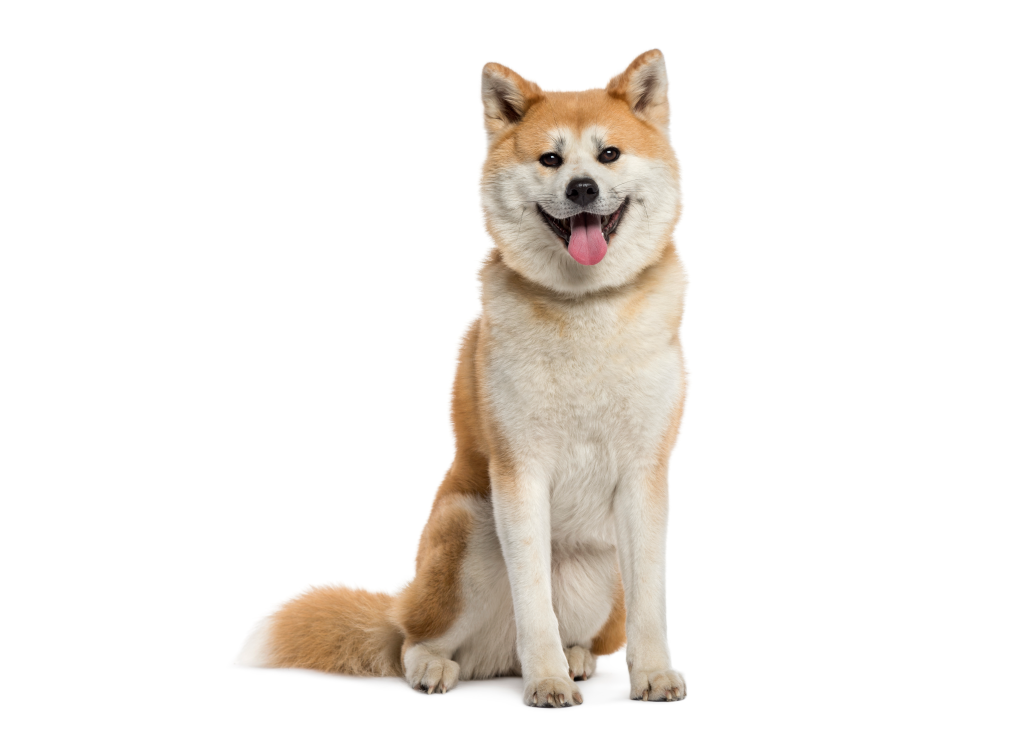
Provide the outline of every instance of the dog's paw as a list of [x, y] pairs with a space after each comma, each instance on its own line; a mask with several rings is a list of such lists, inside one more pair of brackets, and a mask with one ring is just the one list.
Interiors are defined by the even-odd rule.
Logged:
[[564, 650], [569, 666], [569, 676], [576, 680], [586, 680], [594, 674], [596, 667], [596, 659], [590, 651], [580, 646], [565, 647]]
[[421, 659], [411, 670], [406, 673], [406, 677], [412, 688], [429, 694], [438, 693], [445, 693], [455, 687], [458, 681], [459, 673], [459, 665], [452, 660], [428, 656]]
[[652, 701], [672, 701], [681, 700], [686, 697], [686, 686], [682, 675], [673, 669], [657, 671], [634, 671], [630, 672], [631, 692], [630, 697], [635, 700]]
[[582, 704], [583, 698], [577, 686], [571, 679], [558, 677], [551, 677], [525, 681], [524, 703], [529, 706], [550, 708], [551, 707], [566, 707]]

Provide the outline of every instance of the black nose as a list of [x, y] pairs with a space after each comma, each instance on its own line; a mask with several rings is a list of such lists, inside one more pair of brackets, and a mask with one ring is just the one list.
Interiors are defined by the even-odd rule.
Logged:
[[566, 196], [569, 200], [582, 206], [586, 206], [598, 196], [599, 192], [598, 186], [594, 180], [590, 178], [576, 178], [569, 183], [566, 189]]

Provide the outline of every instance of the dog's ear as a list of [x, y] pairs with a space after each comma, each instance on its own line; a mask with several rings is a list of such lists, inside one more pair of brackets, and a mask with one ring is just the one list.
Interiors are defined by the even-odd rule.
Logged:
[[543, 97], [543, 92], [535, 83], [525, 80], [512, 70], [497, 63], [489, 63], [484, 66], [482, 76], [482, 94], [488, 142], [492, 142], [503, 132], [513, 125], [518, 124], [531, 106]]
[[667, 131], [669, 119], [669, 108], [667, 94], [668, 83], [663, 54], [659, 50], [653, 49], [637, 57], [622, 74], [615, 77], [608, 83], [606, 90], [609, 95], [627, 102], [636, 117]]

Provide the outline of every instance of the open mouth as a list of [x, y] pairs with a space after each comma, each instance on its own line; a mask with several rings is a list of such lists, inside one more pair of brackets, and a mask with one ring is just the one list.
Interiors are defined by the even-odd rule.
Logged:
[[621, 220], [629, 202], [627, 197], [618, 209], [611, 214], [599, 216], [596, 214], [582, 213], [563, 219], [559, 219], [550, 215], [538, 205], [538, 210], [553, 232], [562, 239], [564, 243], [571, 253], [574, 231], [578, 239], [583, 234], [590, 234], [589, 238], [593, 238], [593, 232], [598, 231], [603, 238], [606, 247]]

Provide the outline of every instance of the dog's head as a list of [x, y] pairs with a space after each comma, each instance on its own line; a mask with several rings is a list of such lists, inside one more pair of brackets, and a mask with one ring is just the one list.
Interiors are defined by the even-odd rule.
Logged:
[[560, 292], [578, 294], [626, 284], [662, 255], [681, 211], [678, 169], [668, 138], [667, 80], [662, 52], [652, 49], [638, 57], [604, 89], [579, 92], [545, 92], [506, 67], [492, 63], [484, 67], [482, 89], [489, 149], [482, 180], [483, 204], [487, 226], [506, 263], [524, 277]]

